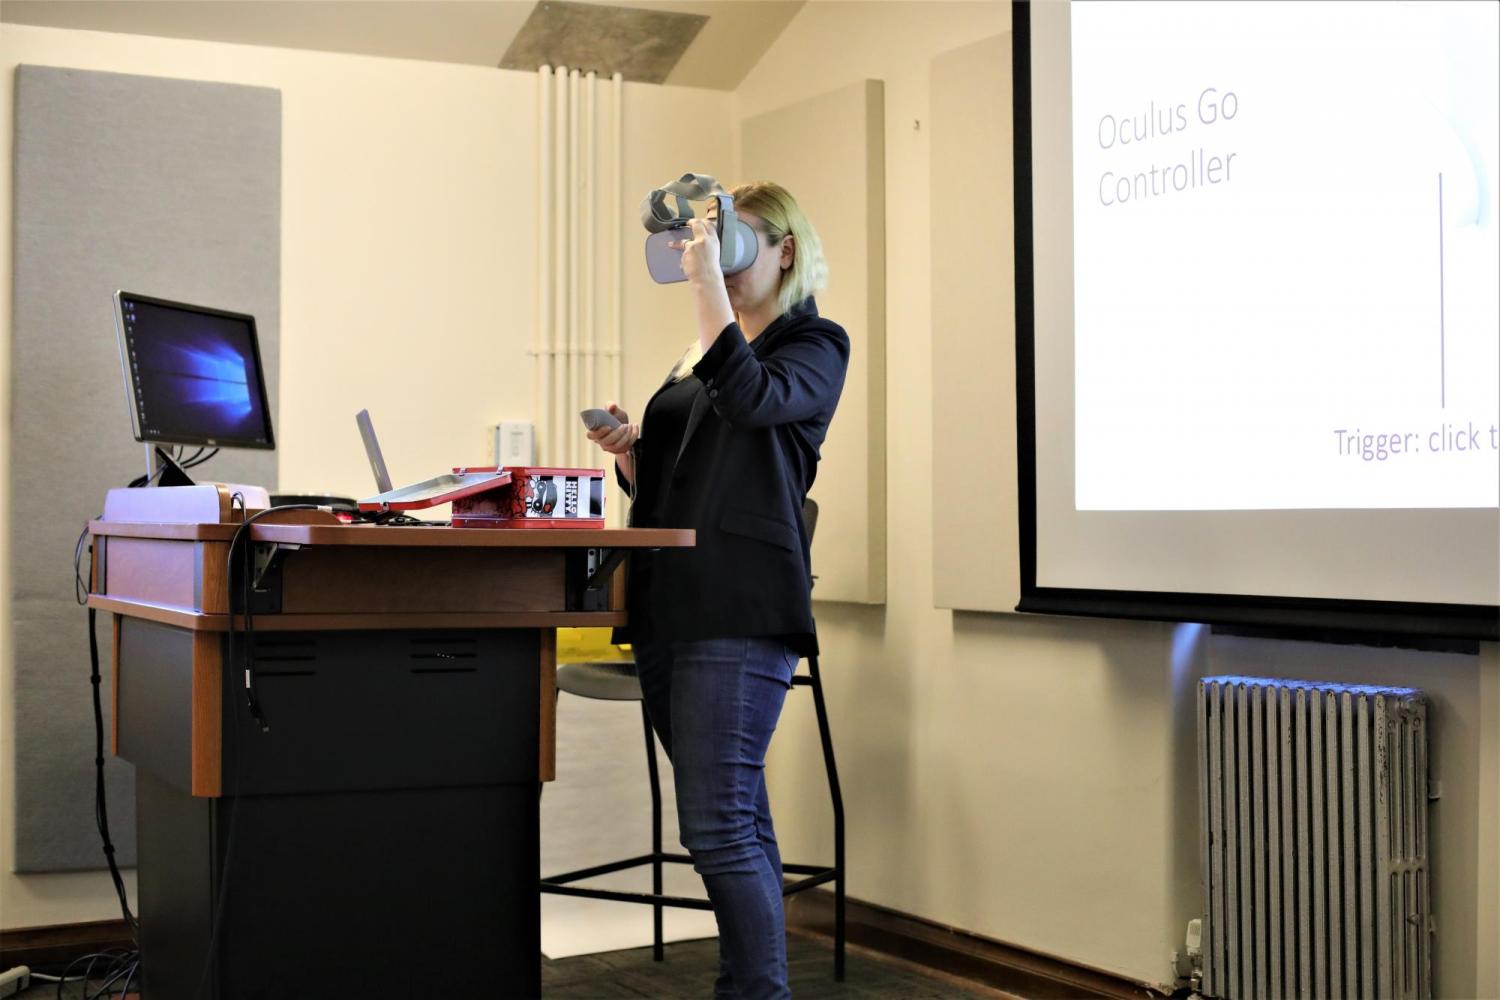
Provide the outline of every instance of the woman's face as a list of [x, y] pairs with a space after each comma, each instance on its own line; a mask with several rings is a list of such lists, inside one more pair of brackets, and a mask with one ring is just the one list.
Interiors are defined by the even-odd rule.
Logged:
[[732, 309], [737, 313], [752, 313], [759, 312], [774, 304], [779, 291], [782, 272], [791, 267], [794, 261], [794, 238], [788, 234], [776, 245], [772, 246], [765, 232], [765, 223], [759, 216], [746, 212], [739, 212], [737, 217], [756, 231], [758, 240], [757, 258], [750, 267], [735, 274], [725, 276], [725, 285]]

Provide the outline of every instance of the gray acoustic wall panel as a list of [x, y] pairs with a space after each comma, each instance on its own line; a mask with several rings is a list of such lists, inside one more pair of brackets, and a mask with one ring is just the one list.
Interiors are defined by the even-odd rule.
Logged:
[[[103, 867], [94, 818], [94, 743], [85, 612], [74, 603], [71, 560], [80, 529], [100, 512], [107, 488], [124, 485], [144, 469], [143, 447], [132, 439], [110, 302], [116, 289], [255, 314], [275, 413], [279, 330], [281, 108], [279, 92], [271, 89], [21, 65], [15, 81], [12, 509], [10, 513], [16, 682], [16, 866], [22, 873]], [[112, 759], [106, 766], [111, 825], [124, 864], [134, 862], [133, 790], [130, 767]], [[226, 451], [197, 471], [204, 478], [276, 486], [274, 452]], [[109, 631], [105, 615], [99, 626], [106, 718], [109, 711]]]

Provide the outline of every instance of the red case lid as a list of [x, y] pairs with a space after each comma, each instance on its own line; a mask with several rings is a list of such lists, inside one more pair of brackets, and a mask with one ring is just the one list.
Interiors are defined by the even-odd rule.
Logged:
[[506, 471], [518, 478], [537, 476], [559, 476], [585, 478], [604, 478], [604, 470], [600, 469], [549, 467], [505, 467]]

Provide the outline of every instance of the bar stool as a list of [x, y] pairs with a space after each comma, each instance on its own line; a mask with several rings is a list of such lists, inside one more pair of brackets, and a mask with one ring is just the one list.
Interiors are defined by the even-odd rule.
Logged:
[[[663, 894], [663, 864], [692, 864], [691, 856], [662, 850], [662, 808], [655, 736], [647, 713], [634, 661], [559, 664], [557, 671], [557, 691], [593, 699], [640, 702], [652, 806], [652, 841], [649, 853], [540, 879], [540, 892], [645, 904], [653, 907], [653, 959], [663, 961], [663, 907], [712, 910], [709, 900]], [[834, 885], [835, 908], [834, 971], [836, 982], [845, 980], [845, 882], [844, 813], [817, 656], [807, 658], [808, 673], [793, 676], [793, 687], [808, 687], [812, 691], [834, 819], [834, 862], [833, 867], [783, 863], [783, 872], [804, 876], [783, 886], [783, 897], [832, 881]], [[652, 868], [652, 891], [648, 893], [598, 889], [572, 884], [583, 880], [650, 864]], [[817, 504], [809, 499], [804, 508], [810, 538], [817, 521]]]

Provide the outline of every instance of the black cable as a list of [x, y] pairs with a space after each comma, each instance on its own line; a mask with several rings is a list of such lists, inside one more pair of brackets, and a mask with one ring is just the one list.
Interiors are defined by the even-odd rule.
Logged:
[[[134, 940], [138, 940], [139, 922], [130, 910], [124, 883], [115, 858], [115, 849], [109, 832], [104, 771], [104, 729], [101, 690], [102, 679], [100, 668], [95, 609], [88, 608], [87, 622], [90, 656], [90, 678], [95, 724], [96, 752], [96, 795], [95, 802], [96, 822], [123, 916]], [[88, 529], [86, 525], [75, 546], [75, 599], [82, 595], [83, 603], [87, 601], [88, 588], [83, 582], [80, 567], [82, 554]], [[93, 548], [89, 545], [91, 578]]]
[[[74, 565], [75, 601], [81, 606], [86, 605], [89, 594], [88, 583], [82, 578], [81, 565], [82, 557], [90, 531], [87, 523], [82, 530], [75, 546]], [[92, 545], [88, 545], [88, 549], [92, 557]]]
[[86, 992], [88, 979], [95, 961], [101, 957], [109, 957], [101, 953], [90, 953], [73, 959], [65, 965], [58, 978], [56, 994], [57, 1000], [63, 1000], [63, 992], [65, 984], [71, 980], [70, 974], [73, 968], [83, 961], [89, 961], [90, 963], [82, 978]]
[[[266, 509], [244, 519], [232, 539], [229, 551], [231, 566], [237, 548], [241, 549], [242, 612], [244, 619], [244, 640], [242, 644], [242, 660], [246, 702], [251, 714], [264, 733], [270, 730], [256, 695], [254, 668], [254, 618], [251, 607], [254, 579], [254, 563], [253, 546], [249, 541], [249, 531], [253, 524], [272, 513], [296, 510], [318, 510], [318, 504], [290, 504]], [[243, 514], [245, 498], [237, 492], [231, 499], [232, 504], [237, 496]], [[233, 609], [233, 595], [231, 590], [229, 605]], [[246, 545], [240, 546], [241, 537], [246, 538]], [[231, 614], [230, 631], [233, 635], [233, 622]]]
[[[234, 850], [240, 810], [235, 804], [231, 809], [223, 859], [220, 868], [211, 920], [209, 947], [198, 985], [193, 994], [195, 1000], [203, 994], [211, 975], [219, 945], [228, 892], [228, 878]], [[243, 754], [238, 746], [239, 714], [239, 700], [232, 698], [226, 749], [232, 753], [235, 763], [235, 779], [233, 790], [238, 794], [243, 774]], [[228, 605], [229, 615], [229, 634], [232, 640], [234, 620], [233, 586], [232, 573], [226, 572], [229, 583]], [[238, 506], [243, 520], [246, 507], [243, 493], [235, 492], [231, 497], [231, 508]], [[234, 553], [240, 537], [246, 526], [243, 522], [230, 542], [229, 563], [232, 568]], [[242, 610], [248, 616], [250, 610], [248, 604]]]
[[132, 480], [128, 484], [128, 488], [142, 488], [147, 486], [160, 475], [165, 470], [165, 465], [160, 465], [147, 475], [139, 476]]
[[[95, 728], [95, 818], [109, 870], [125, 922], [135, 944], [139, 939], [139, 920], [131, 911], [125, 886], [116, 858], [116, 853], [109, 830], [104, 763], [104, 728], [101, 687], [102, 683], [97, 632], [97, 611], [89, 607], [87, 614], [90, 662], [90, 680]], [[111, 964], [105, 968], [111, 974], [110, 985], [117, 979], [122, 968], [138, 965], [140, 957], [138, 946], [127, 951], [102, 952], [83, 957], [90, 961], [84, 975], [83, 991], [86, 995], [94, 967], [100, 959], [111, 959]], [[81, 568], [83, 554], [86, 547], [90, 558], [90, 580], [93, 574], [93, 546], [87, 543], [89, 529], [86, 524], [75, 545], [74, 566], [75, 599], [86, 605], [90, 588], [84, 580]], [[59, 982], [58, 993], [60, 998], [68, 973], [80, 959], [67, 965]]]
[[[111, 992], [115, 983], [128, 973], [132, 973], [139, 960], [133, 958], [128, 960], [119, 962], [108, 970], [108, 975], [102, 984], [87, 1000], [101, 1000]], [[85, 984], [85, 992], [87, 992], [87, 984]]]
[[217, 455], [220, 449], [215, 448], [200, 457], [198, 452], [182, 466], [184, 469], [198, 466], [205, 463]]
[[130, 909], [124, 883], [115, 856], [115, 849], [110, 836], [108, 824], [104, 770], [104, 728], [100, 687], [102, 682], [100, 671], [95, 609], [89, 607], [87, 615], [90, 647], [92, 696], [95, 721], [96, 751], [96, 798], [95, 802], [96, 824], [102, 839], [103, 848], [125, 921], [130, 929], [133, 940], [138, 940], [139, 922]]
[[[269, 732], [269, 726], [257, 698], [254, 667], [254, 617], [251, 606], [255, 576], [253, 546], [250, 540], [250, 528], [258, 521], [274, 513], [297, 510], [319, 510], [317, 504], [290, 504], [266, 509], [244, 519], [231, 541], [229, 552], [231, 563], [242, 536], [247, 540], [241, 551], [242, 612], [244, 620], [244, 640], [242, 644], [242, 658], [246, 703], [252, 716], [264, 732]], [[243, 495], [237, 494], [242, 513], [244, 510]], [[230, 631], [233, 635], [233, 621], [231, 615]], [[233, 609], [232, 591], [229, 604]]]
[[139, 973], [142, 959], [138, 958], [132, 966], [121, 988], [121, 992], [118, 1000], [127, 1000], [130, 987]]
[[[165, 454], [180, 468], [184, 470], [204, 464], [217, 455], [220, 449], [214, 448], [204, 455], [204, 448], [200, 448], [191, 456], [184, 459], [181, 455], [171, 454], [177, 450], [175, 446]], [[128, 488], [142, 488], [151, 484], [165, 469], [165, 464], [157, 466], [150, 474], [136, 477], [128, 483]]]
[[[262, 712], [255, 694], [253, 643], [253, 615], [251, 605], [254, 571], [254, 554], [249, 530], [255, 522], [273, 513], [295, 510], [318, 510], [318, 504], [300, 504], [272, 507], [245, 518], [245, 497], [237, 491], [231, 497], [231, 505], [239, 508], [243, 519], [231, 541], [228, 554], [231, 566], [237, 549], [241, 549], [242, 613], [245, 624], [242, 659], [246, 689], [245, 702], [262, 732], [269, 732], [269, 724]], [[213, 912], [210, 943], [203, 970], [194, 997], [202, 996], [209, 981], [220, 942], [240, 808], [235, 804], [231, 810]], [[242, 781], [245, 755], [238, 746], [239, 714], [240, 699], [231, 699], [232, 716], [229, 721], [228, 748], [234, 757], [236, 775], [233, 789], [238, 792]], [[233, 577], [229, 573], [229, 580], [230, 638], [234, 635]], [[245, 545], [239, 545], [243, 536]]]
[[110, 958], [112, 962], [118, 960], [118, 956], [106, 953], [103, 953], [93, 956], [84, 970], [83, 979], [83, 983], [81, 993], [86, 994], [88, 990], [88, 984], [93, 975], [95, 965], [100, 958]]
[[[116, 970], [133, 962], [139, 964], [138, 952], [121, 950], [111, 950], [104, 952], [89, 953], [73, 959], [64, 967], [58, 981], [56, 996], [59, 1000], [63, 1000], [63, 991], [67, 983], [73, 981], [82, 981], [81, 996], [87, 998], [89, 981], [95, 977], [95, 966], [102, 960], [108, 961], [99, 974], [103, 976], [109, 976]], [[74, 977], [69, 975], [74, 967], [85, 961], [89, 963], [82, 976]]]
[[[99, 658], [95, 609], [88, 608], [88, 620], [92, 690], [96, 743], [96, 819], [111, 875], [132, 940], [138, 941], [139, 921], [131, 911], [109, 831], [104, 776], [104, 735]], [[243, 659], [247, 706], [264, 733], [270, 730], [255, 695], [252, 598], [254, 577], [254, 555], [249, 530], [255, 522], [274, 512], [319, 509], [317, 505], [303, 504], [274, 507], [245, 518], [245, 498], [236, 492], [230, 501], [241, 510], [242, 521], [231, 542], [229, 556], [232, 563], [236, 549], [242, 549], [242, 593], [245, 630]], [[73, 960], [64, 969], [57, 988], [59, 1000], [69, 973], [80, 961], [89, 961], [83, 977], [85, 996], [97, 962], [103, 958], [112, 961], [105, 969], [106, 983], [87, 1000], [102, 1000], [124, 975], [123, 998], [141, 965], [139, 948], [128, 951], [92, 953]], [[212, 968], [220, 938], [239, 809], [232, 809], [212, 922], [210, 949], [196, 995], [201, 995]], [[74, 559], [75, 599], [86, 605], [89, 592], [80, 568], [89, 532], [87, 524], [76, 542]], [[236, 763], [236, 790], [243, 773], [243, 756], [234, 745], [238, 734], [238, 699], [234, 699], [229, 735]], [[230, 633], [233, 637], [233, 582], [230, 578]], [[93, 546], [88, 545], [91, 565], [91, 577]]]
[[[244, 637], [242, 641], [242, 661], [246, 703], [252, 717], [261, 728], [262, 733], [269, 732], [269, 724], [263, 714], [256, 694], [254, 670], [254, 630], [252, 605], [254, 578], [254, 554], [253, 543], [248, 542], [241, 550], [242, 610], [244, 621]], [[256, 516], [246, 517], [231, 544], [229, 552], [232, 561], [236, 542], [242, 533], [247, 533]], [[233, 603], [232, 596], [229, 603], [232, 613]], [[233, 623], [231, 618], [231, 635]]]

